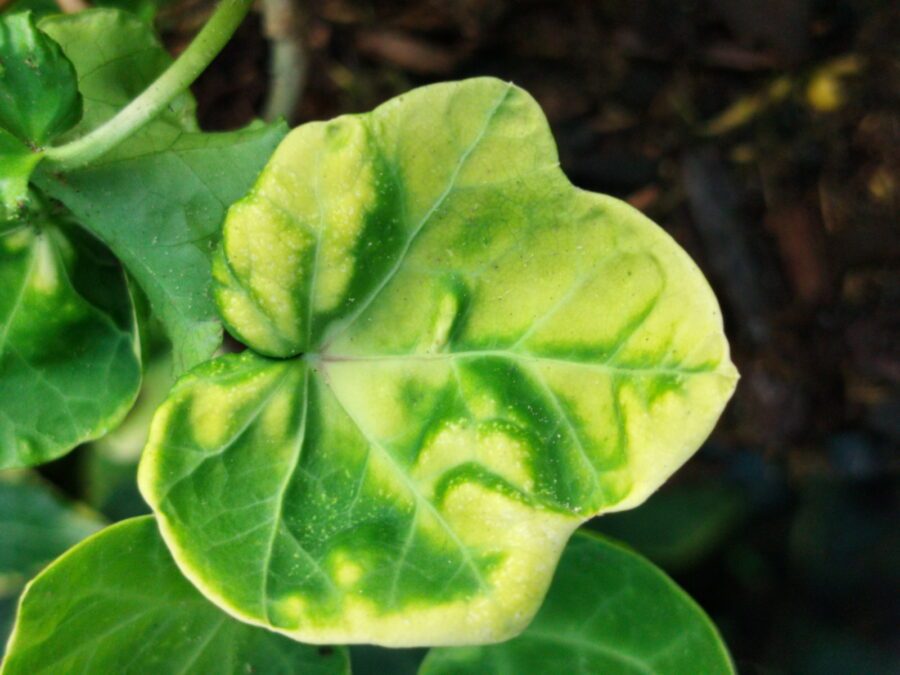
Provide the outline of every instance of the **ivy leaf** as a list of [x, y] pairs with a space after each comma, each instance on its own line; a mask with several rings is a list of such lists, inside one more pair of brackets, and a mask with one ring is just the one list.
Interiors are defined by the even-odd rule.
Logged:
[[709, 433], [736, 384], [716, 300], [699, 270], [662, 230], [621, 201], [575, 189], [559, 169], [553, 139], [538, 105], [522, 90], [491, 78], [427, 87], [392, 100], [371, 113], [303, 126], [285, 138], [248, 196], [230, 208], [215, 269], [219, 309], [231, 330], [254, 350], [287, 360], [269, 360], [251, 352], [214, 360], [182, 378], [156, 414], [138, 481], [181, 568], [209, 598], [244, 620], [261, 623], [305, 641], [368, 642], [394, 646], [466, 644], [505, 640], [522, 630], [539, 606], [565, 541], [579, 524], [597, 513], [637, 506], [692, 454]]
[[419, 675], [516, 675], [527, 672], [600, 673], [607, 675], [630, 675], [638, 673], [733, 675], [735, 671], [726, 648], [715, 627], [700, 607], [666, 575], [648, 561], [625, 547], [595, 535], [580, 533], [574, 536], [565, 551], [545, 602], [531, 625], [517, 638], [502, 644], [431, 650], [419, 671]]
[[0, 550], [0, 657], [13, 621], [16, 600], [25, 583], [47, 563], [84, 538], [102, 528], [104, 523], [98, 516], [84, 509], [79, 509], [61, 499], [36, 477], [27, 472], [6, 472], [0, 476], [0, 541], [4, 542]]
[[[39, 170], [35, 182], [49, 194], [65, 203], [83, 225], [102, 239], [117, 255], [146, 294], [155, 314], [161, 319], [174, 346], [174, 365], [178, 372], [210, 357], [221, 342], [221, 328], [210, 291], [210, 256], [219, 238], [219, 229], [227, 206], [244, 194], [286, 131], [283, 125], [255, 126], [231, 133], [196, 133], [193, 100], [186, 94], [171, 105], [170, 110], [89, 167], [61, 175]], [[170, 61], [145, 23], [124, 12], [100, 9], [45, 19], [40, 25], [61, 44], [79, 74], [79, 85], [85, 97], [85, 116], [75, 132], [87, 131], [107, 118], [151, 82]], [[103, 48], [97, 49], [98, 35]]]
[[139, 348], [133, 310], [122, 270], [111, 256], [86, 234], [41, 214], [35, 216], [34, 222], [0, 233], [0, 425], [0, 468], [30, 466], [50, 461], [83, 442], [102, 436], [125, 416], [137, 395], [141, 378]]
[[349, 673], [349, 661], [344, 649], [322, 649], [298, 644], [267, 631], [238, 622], [209, 604], [180, 574], [159, 537], [151, 516], [124, 521], [108, 528], [66, 553], [31, 582], [23, 595], [2, 675], [72, 672], [95, 673], [234, 673], [238, 672], [329, 675]]
[[41, 153], [35, 153], [17, 138], [0, 127], [0, 222], [16, 220], [24, 210], [28, 200], [28, 185], [29, 179], [34, 169], [42, 157]]
[[73, 67], [54, 40], [38, 29], [30, 12], [0, 17], [0, 125], [23, 141], [39, 147], [73, 126], [81, 117], [81, 102]]

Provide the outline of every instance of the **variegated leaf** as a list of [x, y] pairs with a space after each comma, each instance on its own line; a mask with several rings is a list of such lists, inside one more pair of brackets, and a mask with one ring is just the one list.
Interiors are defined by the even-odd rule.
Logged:
[[562, 548], [578, 524], [598, 513], [632, 507], [645, 499], [697, 449], [714, 424], [736, 383], [715, 297], [697, 267], [659, 227], [619, 200], [575, 189], [560, 171], [548, 123], [531, 96], [511, 85], [487, 78], [427, 87], [392, 100], [373, 112], [300, 127], [284, 140], [249, 194], [230, 209], [214, 270], [219, 308], [230, 330], [263, 357], [252, 352], [211, 361], [182, 379], [156, 415], [141, 471], [141, 489], [160, 518], [161, 530], [181, 568], [208, 597], [239, 617], [311, 642], [372, 642], [390, 645], [482, 643], [507, 639], [522, 630], [541, 603]]

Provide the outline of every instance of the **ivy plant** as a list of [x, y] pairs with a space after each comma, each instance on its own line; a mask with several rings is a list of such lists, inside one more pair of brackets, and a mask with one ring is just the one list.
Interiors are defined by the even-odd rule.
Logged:
[[[711, 432], [737, 382], [715, 296], [697, 266], [661, 228], [620, 200], [574, 188], [561, 170], [553, 137], [538, 103], [520, 87], [489, 77], [426, 86], [390, 100], [371, 112], [297, 127], [257, 123], [225, 134], [200, 131], [188, 86], [223, 46], [248, 9], [250, 0], [224, 0], [189, 47], [173, 63], [146, 20], [123, 10], [102, 8], [38, 19], [29, 12], [0, 15], [0, 468], [19, 469], [40, 465], [117, 429], [147, 383], [178, 378], [146, 427], [148, 393], [119, 436], [147, 438], [136, 481], [153, 514], [116, 523], [72, 548], [35, 577], [23, 593], [1, 673], [72, 672], [348, 672], [346, 644], [433, 647], [421, 673], [518, 673], [542, 663], [588, 672], [733, 673], [730, 658], [711, 621], [653, 564], [610, 540], [574, 531], [593, 517], [638, 506], [693, 454]], [[148, 347], [159, 326], [165, 339], [162, 361]], [[243, 348], [221, 348], [223, 326]], [[91, 499], [120, 487], [100, 487], [92, 477]]]

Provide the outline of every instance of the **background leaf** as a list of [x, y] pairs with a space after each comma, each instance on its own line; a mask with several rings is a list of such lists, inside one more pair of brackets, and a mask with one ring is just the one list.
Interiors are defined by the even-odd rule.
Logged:
[[502, 644], [431, 650], [419, 671], [420, 675], [516, 675], [529, 672], [600, 673], [607, 675], [626, 675], [660, 673], [668, 675], [731, 674], [735, 672], [726, 648], [712, 623], [699, 606], [660, 570], [631, 550], [596, 535], [581, 533], [574, 536], [565, 551], [545, 602], [532, 624], [517, 638]]
[[11, 132], [21, 140], [39, 147], [73, 126], [81, 116], [81, 102], [74, 70], [72, 65], [55, 42], [36, 27], [33, 16], [28, 12], [0, 17], [0, 126]]
[[139, 348], [133, 310], [122, 270], [105, 249], [76, 228], [52, 221], [47, 214], [35, 213], [34, 222], [0, 233], [0, 437], [0, 468], [30, 466], [53, 460], [82, 442], [99, 437], [118, 424], [130, 408], [138, 391], [141, 377]]
[[103, 527], [103, 520], [97, 515], [65, 502], [35, 475], [24, 472], [4, 472], [0, 477], [0, 541], [4, 542], [0, 550], [0, 658], [13, 622], [18, 595], [26, 582], [46, 564], [82, 539]]
[[32, 582], [24, 593], [2, 671], [3, 675], [69, 672], [100, 673], [239, 673], [318, 675], [349, 674], [349, 661], [346, 650], [302, 645], [264, 630], [238, 622], [210, 605], [180, 574], [159, 537], [152, 517], [139, 517], [112, 526], [63, 555]]
[[522, 629], [537, 609], [564, 544], [577, 525], [599, 512], [625, 509], [641, 502], [693, 453], [714, 425], [736, 382], [714, 295], [693, 263], [658, 227], [622, 202], [575, 189], [559, 170], [553, 140], [541, 110], [523, 90], [486, 78], [420, 88], [365, 114], [298, 128], [282, 143], [249, 195], [230, 209], [215, 270], [218, 304], [227, 323], [252, 349], [293, 360], [269, 361], [250, 352], [209, 362], [181, 380], [156, 415], [140, 472], [140, 486], [184, 572], [213, 600], [246, 620], [264, 623], [304, 641], [371, 642], [395, 646], [478, 643], [509, 638]]
[[[35, 181], [48, 193], [66, 204], [83, 225], [100, 237], [120, 259], [149, 298], [154, 313], [162, 320], [172, 341], [174, 366], [178, 372], [210, 357], [221, 342], [221, 329], [210, 293], [210, 259], [227, 206], [244, 194], [285, 132], [284, 125], [254, 126], [237, 132], [209, 134], [196, 132], [193, 99], [185, 93], [161, 116], [89, 167], [60, 175], [42, 171]], [[59, 42], [79, 73], [79, 85], [85, 97], [84, 121], [72, 133], [81, 133], [97, 125], [147, 86], [170, 61], [147, 25], [129, 13], [100, 9], [73, 15], [49, 17], [40, 26]]]

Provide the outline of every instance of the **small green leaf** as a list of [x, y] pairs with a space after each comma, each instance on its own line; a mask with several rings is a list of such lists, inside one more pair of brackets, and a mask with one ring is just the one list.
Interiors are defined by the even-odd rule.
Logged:
[[521, 630], [537, 610], [564, 544], [576, 526], [597, 513], [637, 506], [693, 453], [710, 431], [736, 384], [717, 304], [703, 276], [682, 250], [654, 224], [616, 199], [577, 190], [560, 171], [550, 130], [537, 104], [522, 90], [490, 78], [420, 88], [371, 112], [301, 127], [285, 138], [248, 196], [230, 208], [214, 269], [219, 307], [231, 330], [259, 353], [292, 358], [276, 362], [251, 353], [217, 359], [183, 378], [157, 413], [140, 470], [141, 491], [159, 516], [163, 534], [185, 572], [208, 597], [247, 621], [260, 622], [305, 641], [370, 642], [394, 646], [477, 643], [507, 639]]
[[64, 229], [41, 214], [36, 223], [23, 225], [0, 234], [0, 468], [31, 466], [52, 460], [83, 442], [101, 436], [120, 422], [137, 396], [141, 378], [138, 340], [132, 308], [123, 273], [114, 260], [98, 244], [72, 226]]
[[[154, 313], [162, 320], [173, 343], [175, 368], [178, 372], [210, 357], [221, 342], [221, 328], [211, 295], [210, 257], [219, 237], [219, 229], [227, 206], [244, 194], [286, 131], [283, 125], [255, 126], [231, 133], [197, 134], [193, 99], [186, 92], [162, 115], [91, 166], [62, 175], [39, 171], [35, 180], [49, 194], [65, 203], [85, 226], [101, 238], [120, 259], [149, 298]], [[73, 133], [85, 132], [102, 122], [142, 90], [166, 67], [170, 60], [146, 24], [125, 12], [103, 9], [45, 19], [40, 25], [59, 42], [76, 67], [85, 101], [85, 116]]]
[[138, 517], [110, 527], [67, 552], [30, 583], [23, 596], [1, 675], [52, 673], [121, 674], [173, 673], [206, 675], [212, 673], [239, 673], [317, 675], [349, 674], [349, 660], [345, 649], [324, 649], [298, 644], [265, 630], [235, 621], [209, 603], [182, 577], [160, 539], [152, 517]]
[[518, 675], [522, 673], [601, 673], [605, 675], [631, 675], [663, 673], [667, 675], [731, 675], [735, 672], [726, 648], [715, 627], [700, 607], [669, 578], [651, 563], [625, 547], [595, 535], [579, 533], [571, 541], [565, 551], [544, 604], [531, 625], [517, 638], [503, 644], [431, 650], [419, 671], [419, 675]]
[[103, 527], [102, 519], [84, 509], [78, 509], [62, 500], [35, 476], [25, 472], [6, 472], [0, 476], [0, 547], [0, 657], [13, 622], [16, 600], [25, 583], [45, 565], [70, 547]]
[[79, 120], [81, 113], [81, 102], [73, 67], [56, 42], [38, 29], [30, 12], [0, 17], [0, 125], [23, 141], [38, 147], [72, 127]]
[[17, 219], [19, 215], [24, 209], [28, 201], [28, 185], [30, 176], [42, 157], [40, 153], [34, 152], [12, 134], [0, 128], [0, 222]]

